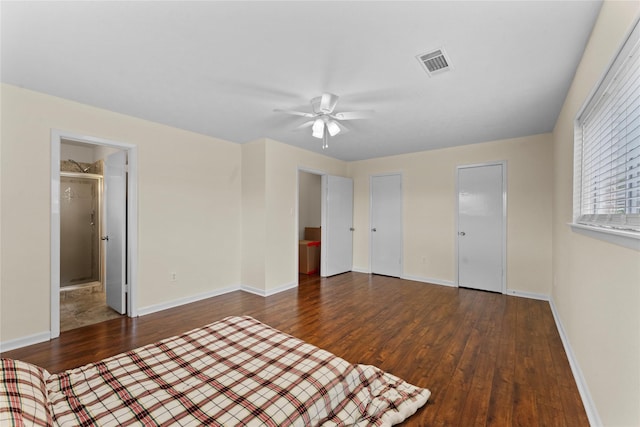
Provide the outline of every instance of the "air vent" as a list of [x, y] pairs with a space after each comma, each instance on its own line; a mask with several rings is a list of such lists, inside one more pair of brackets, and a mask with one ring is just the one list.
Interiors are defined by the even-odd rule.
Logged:
[[425, 70], [429, 76], [441, 73], [447, 71], [451, 69], [450, 62], [443, 48], [427, 53], [417, 56], [417, 58], [423, 66]]

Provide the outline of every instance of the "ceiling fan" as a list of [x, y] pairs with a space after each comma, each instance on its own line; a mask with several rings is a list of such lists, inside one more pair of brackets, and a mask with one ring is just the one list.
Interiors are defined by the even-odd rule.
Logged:
[[347, 131], [347, 128], [340, 122], [344, 121], [370, 118], [374, 110], [366, 110], [346, 112], [334, 112], [339, 96], [329, 93], [323, 93], [322, 95], [311, 99], [312, 112], [307, 112], [292, 110], [275, 109], [274, 111], [304, 117], [310, 119], [295, 129], [312, 128], [312, 136], [323, 140], [322, 149], [328, 148], [328, 140], [329, 136], [333, 137], [342, 131]]

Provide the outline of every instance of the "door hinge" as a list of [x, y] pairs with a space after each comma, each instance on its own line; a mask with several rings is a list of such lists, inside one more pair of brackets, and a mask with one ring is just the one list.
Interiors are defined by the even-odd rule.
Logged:
[[125, 293], [128, 293], [129, 291], [129, 284], [127, 283], [124, 284], [124, 289]]

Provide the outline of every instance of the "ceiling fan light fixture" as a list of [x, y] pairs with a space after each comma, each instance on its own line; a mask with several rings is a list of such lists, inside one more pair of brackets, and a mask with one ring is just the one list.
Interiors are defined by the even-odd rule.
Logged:
[[330, 135], [332, 137], [338, 134], [341, 130], [338, 124], [334, 121], [328, 121], [327, 124], [327, 130]]
[[312, 136], [316, 138], [322, 139], [324, 135], [324, 128], [325, 124], [323, 120], [319, 118], [314, 121], [312, 128]]

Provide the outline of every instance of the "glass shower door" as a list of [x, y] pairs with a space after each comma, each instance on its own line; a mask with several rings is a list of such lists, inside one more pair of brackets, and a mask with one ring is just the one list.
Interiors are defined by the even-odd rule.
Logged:
[[60, 286], [65, 287], [85, 284], [100, 281], [100, 201], [101, 181], [100, 177], [72, 176], [61, 175], [60, 226]]

